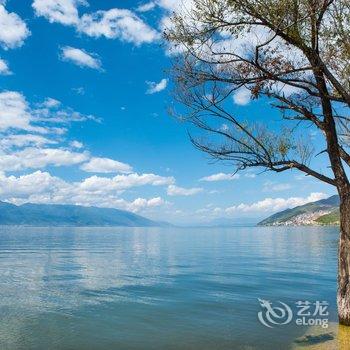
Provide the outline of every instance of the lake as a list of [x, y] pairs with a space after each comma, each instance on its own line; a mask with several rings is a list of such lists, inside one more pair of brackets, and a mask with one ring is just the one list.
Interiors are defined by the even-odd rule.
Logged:
[[292, 322], [268, 328], [258, 321], [258, 312], [262, 310], [258, 298], [270, 301], [277, 305], [280, 301], [294, 308], [297, 301], [328, 301], [329, 322], [336, 321], [336, 274], [338, 227], [301, 227], [177, 228], [50, 228], [0, 227], [0, 349], [7, 349], [232, 349], [288, 349], [295, 346], [295, 339], [303, 336], [308, 328]]

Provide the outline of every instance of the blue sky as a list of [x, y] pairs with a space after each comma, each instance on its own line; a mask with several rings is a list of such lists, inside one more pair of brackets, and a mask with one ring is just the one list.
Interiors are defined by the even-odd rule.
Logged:
[[[207, 156], [194, 149], [189, 142], [185, 125], [170, 117], [167, 110], [173, 106], [172, 85], [168, 77], [172, 59], [161, 36], [162, 27], [177, 5], [176, 1], [140, 2], [53, 0], [9, 0], [0, 2], [0, 129], [1, 135], [0, 172], [0, 199], [18, 204], [27, 202], [48, 203], [68, 203], [112, 207], [130, 210], [155, 219], [166, 220], [176, 223], [205, 222], [215, 218], [264, 217], [275, 211], [333, 194], [333, 189], [296, 172], [277, 174], [248, 171], [232, 177], [233, 168], [228, 165], [210, 162]], [[231, 99], [233, 112], [245, 118], [261, 119], [279, 128], [279, 117], [266, 100], [252, 101], [242, 92]], [[312, 130], [306, 130], [306, 136], [317, 143], [318, 139]], [[316, 168], [325, 167], [321, 159]]]

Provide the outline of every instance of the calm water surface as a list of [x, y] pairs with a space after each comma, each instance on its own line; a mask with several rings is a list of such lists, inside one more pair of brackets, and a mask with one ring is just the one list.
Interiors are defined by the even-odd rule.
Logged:
[[335, 302], [336, 274], [337, 228], [178, 228], [153, 229], [105, 228], [9, 228], [1, 227], [0, 235], [0, 349], [95, 349], [288, 349], [296, 338], [305, 333], [305, 328], [294, 324], [268, 329], [257, 321], [257, 312], [261, 310], [257, 298], [294, 304], [297, 300], [327, 300], [330, 304], [330, 320], [336, 320]]

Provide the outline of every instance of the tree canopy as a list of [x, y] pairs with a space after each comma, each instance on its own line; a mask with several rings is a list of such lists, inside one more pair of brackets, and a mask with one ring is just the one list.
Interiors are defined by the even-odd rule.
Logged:
[[[171, 25], [165, 30], [165, 35], [176, 55], [173, 71], [174, 80], [176, 84], [175, 96], [187, 107], [187, 112], [180, 117], [194, 125], [203, 132], [198, 136], [190, 136], [193, 144], [216, 159], [230, 161], [238, 171], [249, 167], [259, 167], [278, 172], [294, 168], [339, 188], [350, 188], [344, 166], [350, 166], [349, 143], [350, 71], [350, 2], [346, 0], [197, 0], [183, 4], [181, 10], [173, 15]], [[252, 99], [267, 98], [281, 113], [281, 120], [287, 122], [278, 130], [272, 130], [267, 123], [249, 122], [232, 113], [231, 104], [227, 103], [228, 98], [238, 92], [248, 93]], [[325, 174], [315, 170], [310, 165], [312, 158], [319, 154], [307, 138], [297, 131], [301, 125], [315, 127], [324, 137], [324, 149], [320, 151], [327, 154], [333, 175]]]

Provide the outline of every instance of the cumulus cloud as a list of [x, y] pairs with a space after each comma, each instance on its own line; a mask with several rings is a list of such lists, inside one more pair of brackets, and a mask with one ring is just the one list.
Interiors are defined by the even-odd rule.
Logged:
[[134, 212], [138, 212], [146, 209], [158, 207], [167, 204], [165, 200], [160, 197], [153, 197], [155, 198], [148, 199], [142, 198], [138, 198], [133, 201], [128, 203], [129, 202], [123, 201], [123, 205], [124, 209]]
[[81, 169], [87, 172], [104, 173], [129, 173], [132, 171], [132, 167], [130, 165], [114, 160], [107, 158], [92, 157], [88, 162], [81, 165]]
[[0, 154], [0, 171], [16, 171], [26, 169], [44, 168], [48, 166], [67, 166], [81, 163], [87, 160], [89, 157], [88, 153], [80, 153], [58, 148], [43, 148], [29, 147], [15, 152], [11, 152], [7, 154]]
[[62, 166], [77, 165], [89, 161], [91, 157], [88, 152], [80, 151], [73, 151], [62, 145], [67, 142], [71, 148], [80, 149], [84, 146], [77, 141], [70, 142], [65, 140], [65, 133], [68, 127], [71, 122], [80, 122], [91, 119], [96, 120], [94, 116], [85, 116], [69, 108], [63, 108], [58, 100], [51, 98], [47, 98], [43, 102], [30, 105], [21, 93], [14, 91], [4, 91], [0, 93], [0, 171], [19, 171], [27, 169], [40, 169], [49, 166]]
[[[59, 101], [52, 99], [47, 99], [36, 108], [32, 107], [27, 101], [24, 95], [15, 91], [4, 91], [0, 93], [0, 132], [11, 130], [20, 130], [35, 133], [52, 133], [61, 134], [65, 132], [65, 130], [61, 125], [73, 122], [81, 122], [87, 120], [93, 120], [98, 121], [98, 118], [91, 115], [84, 115], [69, 108], [65, 108], [57, 109]], [[56, 127], [52, 125], [56, 123]]]
[[39, 105], [40, 107], [49, 108], [55, 108], [61, 105], [61, 102], [55, 99], [49, 97], [45, 99], [44, 102], [40, 103]]
[[49, 139], [41, 135], [29, 134], [12, 134], [14, 135], [10, 135], [2, 136], [0, 142], [0, 149], [5, 150], [10, 149], [14, 147], [19, 148], [29, 146], [36, 146], [40, 147], [49, 144], [56, 144], [57, 140]]
[[70, 142], [69, 145], [73, 148], [79, 149], [83, 148], [84, 145], [82, 145], [84, 144], [76, 140], [74, 140]]
[[[98, 38], [103, 36], [109, 39], [117, 39], [139, 45], [145, 43], [150, 43], [160, 39], [160, 34], [148, 25], [139, 17], [133, 12], [127, 9], [114, 8], [104, 11], [102, 10], [91, 13], [86, 13], [80, 16], [78, 9], [79, 5], [87, 5], [87, 2], [82, 0], [34, 0], [33, 7], [37, 16], [43, 16], [51, 22], [55, 22], [74, 27], [78, 32], [83, 33], [89, 36]], [[150, 4], [146, 4], [138, 10], [144, 12], [151, 9]]]
[[137, 7], [137, 11], [140, 12], [147, 12], [155, 8], [156, 4], [153, 2], [147, 2], [149, 3], [145, 3]]
[[329, 197], [323, 193], [315, 192], [306, 197], [275, 198], [268, 198], [252, 203], [243, 203], [228, 207], [220, 207], [210, 204], [203, 208], [196, 210], [196, 214], [200, 215], [202, 219], [226, 218], [239, 217], [256, 217], [264, 215], [265, 216], [290, 208], [306, 204], [307, 203], [316, 201]]
[[164, 78], [158, 83], [150, 81], [147, 81], [146, 83], [148, 86], [148, 90], [147, 88], [146, 94], [152, 94], [160, 92], [166, 88], [167, 86], [168, 80]]
[[100, 11], [90, 14], [85, 14], [81, 17], [77, 30], [89, 36], [95, 37], [99, 37], [103, 36], [109, 39], [118, 39], [138, 45], [145, 43], [150, 43], [159, 39], [160, 37], [159, 33], [150, 27], [131, 11], [126, 9], [113, 8], [107, 11]]
[[[129, 201], [120, 197], [127, 190], [144, 186], [162, 186], [167, 187], [176, 183], [174, 178], [151, 173], [141, 174], [133, 173], [131, 165], [107, 158], [94, 157], [88, 152], [84, 150], [84, 145], [76, 140], [67, 140], [62, 125], [67, 126], [72, 121], [82, 121], [95, 118], [91, 116], [85, 116], [70, 109], [64, 108], [61, 102], [51, 97], [46, 98], [43, 102], [30, 104], [21, 93], [13, 91], [0, 92], [0, 200], [8, 201], [17, 204], [28, 202], [39, 203], [55, 203], [118, 208], [136, 212], [149, 210], [169, 203], [160, 197], [146, 198], [137, 198]], [[91, 176], [76, 182], [70, 182], [52, 175], [43, 169], [64, 166], [78, 166], [87, 172], [106, 173], [122, 173], [113, 177]], [[30, 169], [42, 169], [29, 174], [18, 176], [8, 176], [6, 172], [19, 171], [24, 172]]]
[[[63, 188], [69, 188], [68, 193], [76, 186], [81, 190], [77, 196], [88, 192], [89, 198], [94, 197], [91, 201], [101, 201], [102, 197], [94, 198], [105, 191], [113, 193], [113, 200], [117, 200], [114, 196], [127, 189], [146, 185], [153, 186], [166, 186], [173, 185], [176, 180], [172, 177], [165, 177], [154, 174], [140, 174], [132, 173], [132, 167], [128, 164], [107, 158], [93, 157], [87, 152], [83, 150], [83, 144], [76, 140], [65, 140], [62, 133], [66, 129], [61, 129], [59, 125], [65, 125], [71, 121], [82, 121], [90, 119], [90, 116], [85, 116], [71, 110], [63, 108], [61, 102], [53, 98], [48, 98], [32, 107], [21, 93], [12, 91], [0, 92], [0, 171], [4, 172], [15, 171], [23, 171], [27, 169], [42, 169], [52, 166], [56, 167], [67, 166], [79, 166], [87, 172], [106, 173], [124, 173], [124, 175], [118, 175], [111, 178], [95, 176], [91, 176], [72, 186], [66, 184]], [[152, 205], [153, 201], [147, 203], [147, 207]], [[84, 198], [80, 203], [88, 203]], [[62, 146], [68, 144], [69, 148]], [[60, 198], [56, 196], [57, 203]]]
[[200, 181], [214, 182], [219, 181], [223, 181], [227, 180], [230, 181], [235, 180], [240, 178], [239, 174], [232, 174], [222, 173], [219, 173], [215, 174], [201, 178]]
[[34, 173], [17, 177], [12, 175], [7, 177], [4, 173], [0, 173], [0, 193], [2, 200], [6, 200], [11, 201], [11, 197], [15, 202], [15, 198], [19, 200], [35, 194], [37, 195], [49, 191], [55, 191], [57, 187], [65, 185], [65, 182], [56, 177], [51, 176], [48, 172], [35, 171]]
[[203, 191], [203, 189], [201, 188], [184, 188], [174, 185], [170, 185], [167, 189], [167, 194], [170, 196], [191, 196], [199, 193]]
[[5, 91], [0, 93], [0, 131], [4, 131], [8, 129], [17, 129], [30, 131], [43, 132], [46, 130], [41, 127], [32, 125], [31, 122], [33, 118], [30, 113], [28, 105], [23, 95], [17, 92], [13, 91]]
[[3, 48], [7, 49], [19, 47], [23, 45], [24, 41], [30, 34], [30, 32], [25, 22], [15, 13], [11, 13], [7, 11], [3, 4], [0, 3], [0, 44]]
[[88, 67], [94, 69], [100, 70], [102, 65], [101, 61], [100, 60], [97, 56], [96, 54], [86, 52], [85, 50], [80, 49], [67, 46], [62, 48], [61, 52], [61, 56], [62, 60], [69, 61], [81, 67]]
[[229, 207], [225, 209], [226, 214], [247, 213], [256, 213], [277, 212], [284, 209], [291, 208], [322, 199], [327, 198], [327, 196], [325, 193], [315, 192], [306, 197], [275, 198], [266, 198], [263, 200], [248, 204], [241, 203], [241, 204]]
[[8, 63], [4, 60], [0, 58], [0, 75], [11, 75], [12, 73], [10, 69], [9, 68]]
[[104, 177], [100, 177], [95, 175], [88, 178], [82, 181], [81, 186], [83, 188], [90, 191], [99, 191], [107, 189], [113, 191], [122, 191], [130, 188], [148, 185], [155, 186], [162, 186], [166, 185], [173, 184], [175, 181], [173, 177], [163, 177], [159, 175], [153, 174], [142, 174], [132, 173], [125, 175], [118, 175], [112, 178]]
[[[60, 178], [53, 176], [48, 173], [40, 170], [29, 174], [18, 176], [7, 176], [3, 173], [0, 173], [0, 199], [17, 204], [28, 203], [26, 202], [37, 203], [70, 204], [90, 206], [109, 207], [123, 209], [135, 212], [157, 207], [168, 204], [160, 197], [156, 197], [148, 199], [144, 198], [137, 198], [129, 202], [120, 197], [121, 192], [127, 188], [148, 184], [153, 185], [159, 185], [164, 182], [166, 183], [170, 180], [160, 178], [153, 174], [145, 174], [141, 175], [133, 174], [135, 176], [109, 179], [105, 178], [92, 177], [79, 182], [74, 182], [70, 183]], [[107, 186], [103, 187], [91, 185], [96, 181], [100, 183], [104, 180]], [[134, 180], [130, 181], [131, 177]]]
[[[161, 176], [153, 173], [145, 174], [132, 173], [132, 169], [130, 165], [107, 158], [94, 157], [84, 150], [84, 145], [76, 140], [67, 140], [62, 125], [68, 126], [70, 121], [82, 121], [94, 118], [63, 107], [61, 102], [51, 97], [39, 103], [29, 103], [21, 93], [13, 91], [5, 91], [0, 93], [0, 199], [17, 204], [28, 202], [41, 203], [65, 203], [93, 206], [119, 208], [134, 211], [142, 211], [168, 204], [161, 197], [145, 198], [138, 198], [128, 201], [120, 197], [125, 191], [142, 186], [162, 186], [167, 187], [175, 184], [175, 178], [167, 176]], [[54, 176], [43, 170], [49, 167], [61, 167], [64, 166], [79, 166], [86, 171], [105, 173], [123, 173], [112, 177], [91, 176], [76, 182], [70, 182]], [[25, 172], [29, 169], [42, 169], [29, 174], [18, 176], [7, 176], [7, 172], [18, 171]]]
[[87, 5], [87, 2], [83, 0], [34, 0], [32, 6], [37, 16], [42, 16], [49, 20], [51, 23], [54, 22], [60, 23], [66, 25], [77, 25], [79, 21], [78, 6], [81, 5]]

